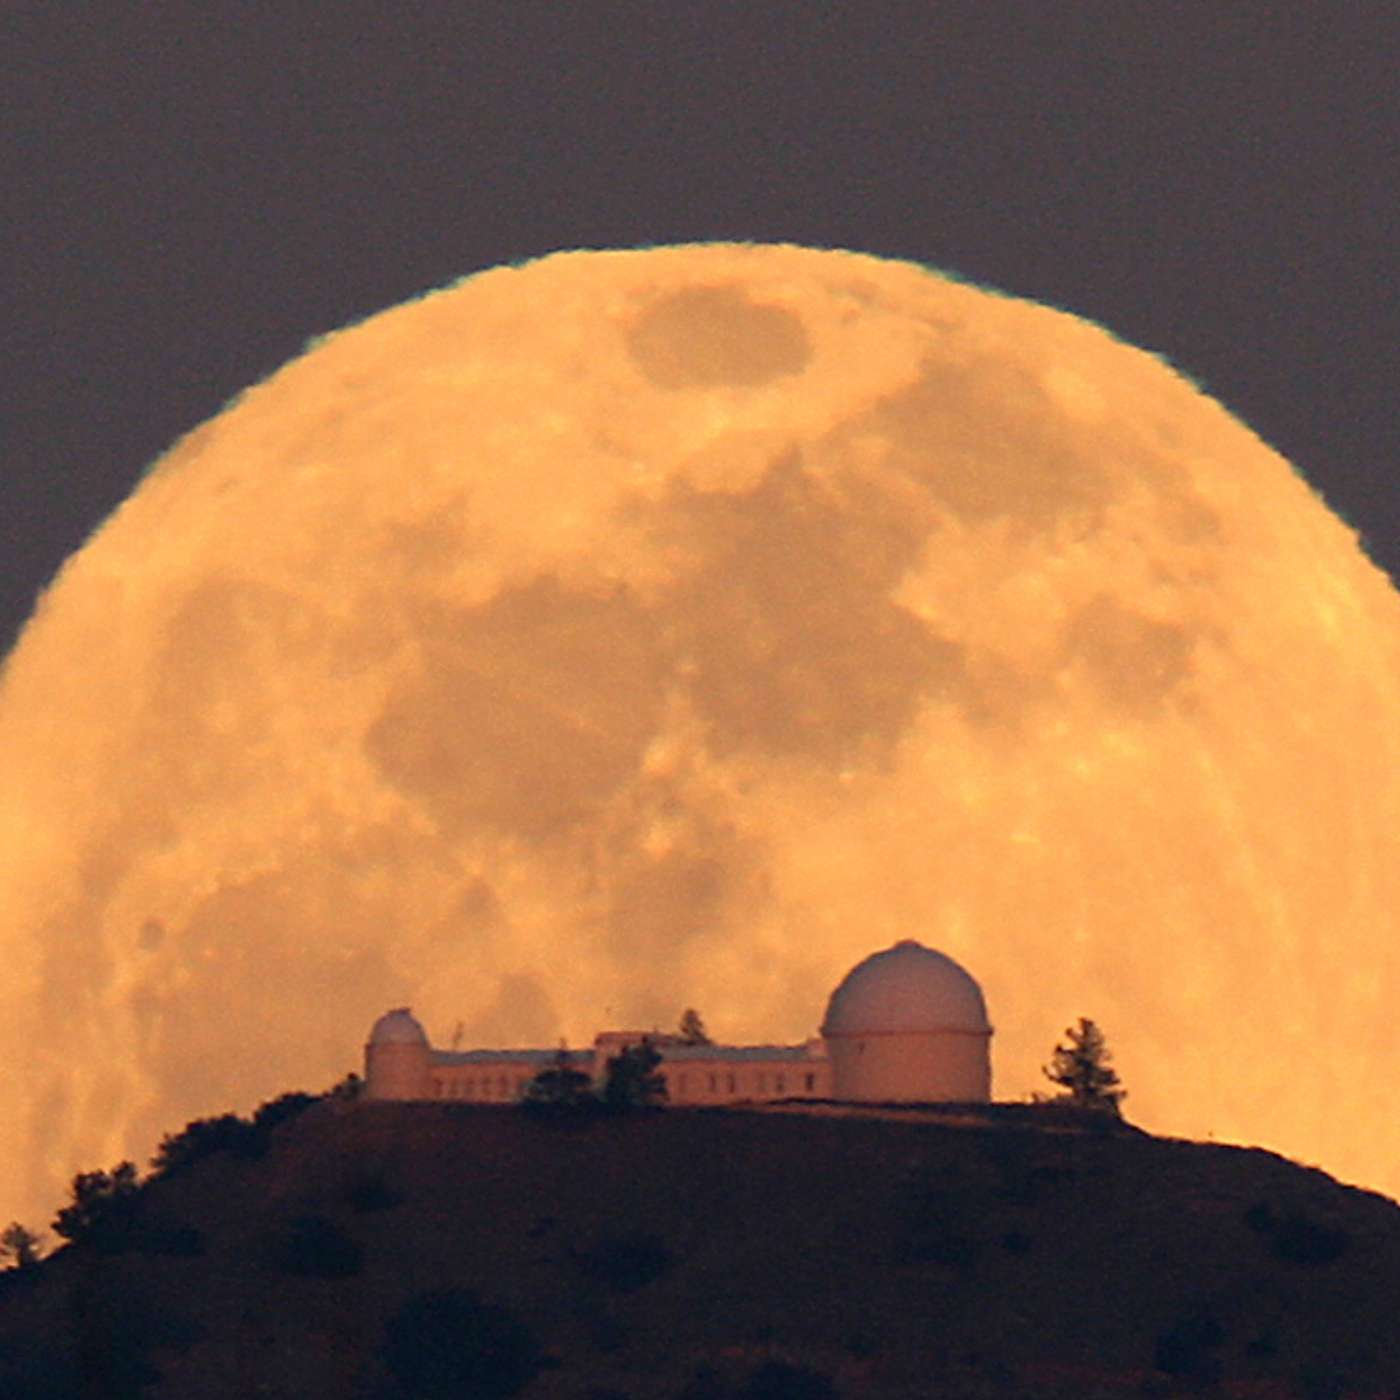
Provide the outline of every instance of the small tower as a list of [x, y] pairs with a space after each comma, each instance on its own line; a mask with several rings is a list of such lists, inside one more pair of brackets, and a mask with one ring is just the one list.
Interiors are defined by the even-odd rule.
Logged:
[[990, 1026], [981, 989], [972, 977], [950, 957], [905, 939], [887, 950], [871, 955], [850, 971], [832, 994], [821, 1030], [832, 1063], [833, 1097], [846, 1101], [885, 1102], [976, 1102], [990, 1099]]
[[391, 1100], [418, 1100], [431, 1098], [430, 1049], [425, 1030], [406, 1006], [386, 1012], [375, 1023], [365, 1047], [365, 1096], [370, 1099]]

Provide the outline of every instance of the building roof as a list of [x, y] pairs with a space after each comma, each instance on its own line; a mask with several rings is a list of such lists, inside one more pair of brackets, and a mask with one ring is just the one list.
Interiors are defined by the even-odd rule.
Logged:
[[907, 938], [857, 964], [832, 993], [822, 1027], [823, 1036], [846, 1036], [908, 1032], [952, 1031], [990, 1033], [983, 993], [977, 983], [954, 959]]
[[[658, 1052], [666, 1062], [793, 1062], [822, 1057], [807, 1046], [738, 1046], [665, 1044], [655, 1045]], [[559, 1051], [542, 1049], [475, 1049], [467, 1051], [434, 1050], [431, 1061], [438, 1066], [487, 1066], [502, 1065], [549, 1066], [556, 1058]], [[594, 1060], [595, 1050], [585, 1049], [566, 1052], [570, 1063], [577, 1066]]]
[[749, 1046], [705, 1045], [664, 1045], [657, 1047], [664, 1060], [675, 1062], [701, 1062], [711, 1061], [734, 1062], [789, 1062], [816, 1058], [806, 1045], [785, 1046], [771, 1045]]
[[[467, 1051], [435, 1050], [432, 1056], [432, 1063], [442, 1066], [455, 1066], [511, 1064], [544, 1067], [553, 1063], [559, 1054], [556, 1049], [476, 1049]], [[570, 1065], [589, 1058], [591, 1052], [567, 1052]]]
[[369, 1037], [370, 1044], [376, 1045], [395, 1044], [415, 1044], [428, 1045], [427, 1037], [423, 1027], [413, 1015], [408, 1007], [394, 1009], [380, 1016], [374, 1024]]

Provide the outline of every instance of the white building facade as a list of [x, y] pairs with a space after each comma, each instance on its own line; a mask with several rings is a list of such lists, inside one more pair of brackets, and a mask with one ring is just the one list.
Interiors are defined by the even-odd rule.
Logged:
[[[673, 1036], [629, 1031], [600, 1032], [590, 1050], [566, 1052], [571, 1066], [601, 1083], [609, 1059], [644, 1038], [657, 1050], [670, 1104], [701, 1106], [803, 1099], [866, 1102], [984, 1102], [990, 1100], [990, 1027], [981, 988], [953, 959], [909, 939], [865, 959], [849, 972], [831, 995], [819, 1035], [799, 1045], [728, 1046], [688, 1044]], [[559, 1050], [533, 1049], [456, 1051], [432, 1048], [424, 1029], [407, 1007], [380, 1016], [365, 1047], [366, 1097], [373, 1100], [429, 1100], [500, 1104], [518, 1102], [533, 1076], [557, 1064]]]

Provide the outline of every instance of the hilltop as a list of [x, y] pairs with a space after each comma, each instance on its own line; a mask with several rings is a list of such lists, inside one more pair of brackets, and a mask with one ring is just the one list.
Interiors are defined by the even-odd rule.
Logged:
[[[860, 1397], [1175, 1395], [1191, 1390], [1242, 1396], [1391, 1395], [1400, 1387], [1400, 1206], [1264, 1151], [1154, 1138], [1107, 1118], [1005, 1105], [962, 1113], [680, 1109], [560, 1123], [508, 1108], [321, 1100], [276, 1127], [261, 1157], [219, 1150], [140, 1190], [133, 1233], [105, 1249], [70, 1245], [25, 1275], [0, 1275], [0, 1395], [55, 1400], [75, 1395], [350, 1400], [507, 1393], [514, 1378], [527, 1400], [856, 1400]], [[445, 1332], [450, 1363], [477, 1350], [476, 1389], [442, 1388], [415, 1364]]]

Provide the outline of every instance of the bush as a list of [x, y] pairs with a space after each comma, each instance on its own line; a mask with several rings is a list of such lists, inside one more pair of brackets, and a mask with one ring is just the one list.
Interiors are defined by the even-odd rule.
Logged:
[[673, 1256], [659, 1237], [641, 1231], [603, 1236], [588, 1250], [576, 1257], [585, 1273], [615, 1292], [623, 1293], [635, 1292], [663, 1275], [674, 1264]]
[[1263, 1201], [1254, 1203], [1245, 1213], [1244, 1219], [1251, 1229], [1267, 1239], [1274, 1256], [1286, 1262], [1308, 1266], [1317, 1266], [1333, 1262], [1346, 1252], [1351, 1242], [1350, 1235], [1344, 1228], [1327, 1226], [1298, 1209], [1279, 1216], [1268, 1203]]
[[1215, 1353], [1225, 1339], [1225, 1333], [1213, 1310], [1207, 1304], [1195, 1303], [1187, 1306], [1171, 1327], [1158, 1336], [1155, 1352], [1155, 1365], [1159, 1371], [1195, 1385], [1212, 1385], [1219, 1381], [1224, 1369]]
[[326, 1097], [336, 1100], [347, 1101], [355, 1101], [363, 1097], [364, 1091], [364, 1082], [358, 1073], [351, 1071], [327, 1091]]
[[775, 1360], [760, 1365], [750, 1376], [741, 1393], [742, 1400], [835, 1400], [835, 1390], [829, 1378], [823, 1374], [805, 1367]]
[[568, 1051], [561, 1047], [550, 1067], [536, 1074], [527, 1086], [522, 1102], [526, 1109], [538, 1115], [575, 1115], [586, 1114], [597, 1109], [599, 1100], [594, 1092], [591, 1077], [585, 1072], [574, 1067]]
[[981, 1242], [962, 1226], [968, 1214], [963, 1204], [933, 1182], [917, 1177], [904, 1184], [897, 1205], [895, 1258], [900, 1263], [933, 1263], [958, 1267], [970, 1267], [976, 1260], [981, 1250]]
[[52, 1343], [34, 1336], [23, 1335], [6, 1344], [0, 1351], [0, 1396], [21, 1397], [25, 1400], [83, 1400], [84, 1389], [71, 1345], [59, 1350]]
[[353, 1276], [362, 1269], [364, 1256], [362, 1248], [332, 1221], [323, 1216], [311, 1214], [291, 1219], [273, 1240], [272, 1262], [281, 1272], [300, 1277], [333, 1279]]
[[100, 1395], [105, 1400], [136, 1400], [146, 1388], [159, 1383], [162, 1377], [151, 1356], [158, 1351], [185, 1353], [204, 1336], [203, 1329], [191, 1318], [155, 1301], [137, 1288], [99, 1289], [80, 1287], [72, 1297], [71, 1325], [76, 1347], [77, 1372], [84, 1382], [83, 1395]]
[[390, 1185], [382, 1172], [372, 1172], [361, 1176], [352, 1181], [346, 1191], [346, 1201], [356, 1213], [368, 1213], [391, 1209], [403, 1203], [404, 1197]]
[[200, 1230], [183, 1221], [159, 1217], [149, 1220], [142, 1220], [134, 1230], [131, 1248], [136, 1252], [153, 1256], [186, 1258], [202, 1255], [205, 1251], [205, 1238]]
[[467, 1396], [482, 1400], [503, 1400], [520, 1392], [542, 1368], [545, 1360], [533, 1333], [503, 1307], [484, 1302], [468, 1289], [449, 1289], [422, 1293], [409, 1300], [387, 1324], [382, 1358], [390, 1372], [413, 1400], [458, 1400]]

